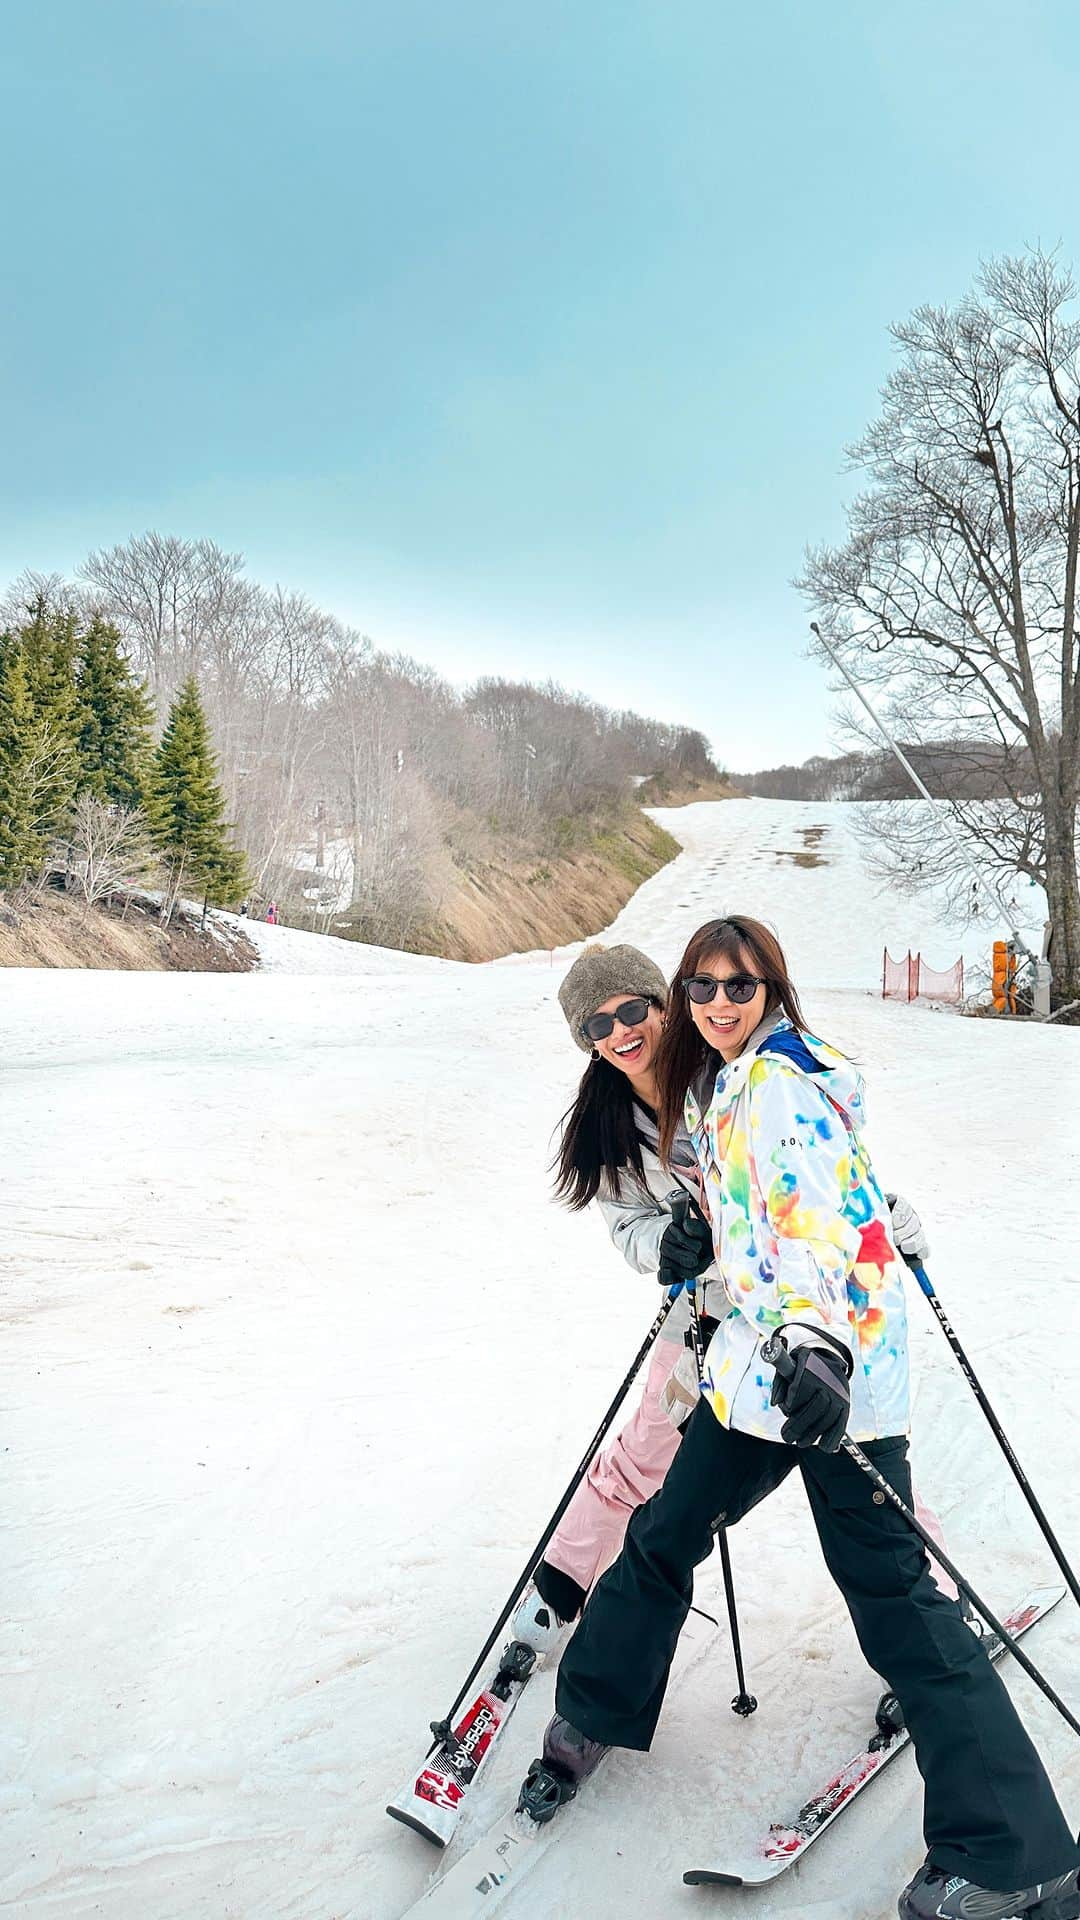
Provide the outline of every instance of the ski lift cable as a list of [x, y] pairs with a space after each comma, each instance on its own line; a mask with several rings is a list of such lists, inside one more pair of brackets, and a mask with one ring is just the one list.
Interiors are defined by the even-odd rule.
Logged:
[[[871, 705], [860, 687], [823, 634], [818, 622], [810, 622], [810, 628], [873, 722], [921, 795], [933, 805], [933, 797], [888, 729], [884, 722]], [[987, 884], [984, 876], [974, 866], [946, 811], [940, 818], [953, 842], [965, 871], [977, 886]], [[1033, 965], [1037, 964], [1037, 957], [1012, 921], [1007, 908], [999, 902], [999, 909], [1008, 928], [1013, 942]]]

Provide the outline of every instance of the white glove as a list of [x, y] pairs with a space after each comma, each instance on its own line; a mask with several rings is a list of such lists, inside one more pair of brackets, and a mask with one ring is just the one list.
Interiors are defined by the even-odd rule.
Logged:
[[659, 1397], [659, 1404], [673, 1426], [680, 1429], [697, 1404], [700, 1394], [696, 1357], [692, 1351], [684, 1346]]
[[919, 1216], [912, 1205], [904, 1196], [888, 1192], [885, 1196], [891, 1212], [892, 1238], [897, 1249], [908, 1264], [923, 1264], [928, 1259], [930, 1250], [928, 1239]]

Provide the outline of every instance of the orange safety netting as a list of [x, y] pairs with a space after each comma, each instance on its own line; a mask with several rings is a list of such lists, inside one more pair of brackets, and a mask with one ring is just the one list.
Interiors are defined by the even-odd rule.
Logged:
[[921, 954], [909, 952], [902, 961], [893, 960], [886, 948], [883, 953], [883, 974], [882, 997], [910, 1001], [920, 997], [960, 1004], [964, 994], [964, 966], [962, 957], [951, 967], [943, 971], [930, 968], [922, 959]]
[[962, 957], [951, 967], [942, 971], [929, 968], [920, 956], [916, 956], [917, 975], [916, 996], [957, 1004], [962, 1003], [964, 992], [964, 965]]
[[909, 951], [904, 960], [894, 961], [885, 948], [883, 955], [883, 976], [882, 997], [908, 1001], [916, 997], [918, 962]]

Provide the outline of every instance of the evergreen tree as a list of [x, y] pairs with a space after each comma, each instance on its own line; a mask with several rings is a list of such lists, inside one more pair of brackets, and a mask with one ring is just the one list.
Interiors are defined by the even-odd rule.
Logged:
[[0, 635], [0, 885], [16, 886], [44, 864], [51, 838], [62, 829], [70, 813], [75, 790], [76, 769], [74, 657], [77, 645], [76, 619], [73, 613], [49, 605], [43, 594], [27, 607], [27, 619], [18, 630]]
[[25, 657], [28, 688], [36, 720], [49, 720], [54, 730], [73, 738], [76, 706], [75, 665], [78, 648], [77, 620], [74, 612], [57, 606], [51, 607], [43, 592], [27, 607], [27, 619], [17, 631]]
[[246, 881], [245, 856], [229, 842], [222, 794], [217, 782], [217, 763], [210, 747], [208, 727], [195, 680], [189, 676], [172, 702], [165, 730], [154, 755], [147, 790], [147, 810], [151, 833], [173, 878], [166, 919], [184, 884], [195, 884], [213, 904], [223, 904], [243, 891]]
[[31, 869], [32, 817], [26, 763], [33, 718], [25, 662], [18, 640], [10, 634], [0, 635], [0, 889], [18, 885]]
[[95, 615], [80, 640], [76, 665], [78, 786], [101, 799], [131, 808], [143, 805], [152, 750], [152, 706], [143, 684], [137, 681], [123, 653], [117, 628]]

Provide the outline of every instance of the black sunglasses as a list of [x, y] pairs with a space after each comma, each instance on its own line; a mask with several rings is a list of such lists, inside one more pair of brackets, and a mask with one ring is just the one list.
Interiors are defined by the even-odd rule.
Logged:
[[607, 1038], [612, 1032], [617, 1019], [625, 1028], [639, 1025], [646, 1020], [651, 1002], [646, 996], [627, 1000], [615, 1009], [615, 1013], [597, 1012], [582, 1023], [582, 1031], [585, 1037], [594, 1042]]
[[743, 973], [737, 973], [719, 980], [707, 975], [699, 975], [684, 979], [683, 986], [690, 1000], [699, 1005], [710, 1003], [720, 989], [731, 1004], [739, 1006], [748, 1004], [753, 998], [758, 987], [769, 984], [764, 978]]

